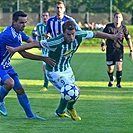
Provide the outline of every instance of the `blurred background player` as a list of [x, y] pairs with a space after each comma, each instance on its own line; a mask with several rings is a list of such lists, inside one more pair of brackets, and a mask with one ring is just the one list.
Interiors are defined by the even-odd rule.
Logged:
[[114, 71], [114, 65], [116, 65], [116, 78], [117, 82], [116, 86], [117, 88], [121, 88], [121, 85], [120, 85], [122, 77], [122, 71], [123, 55], [124, 52], [123, 47], [124, 47], [123, 44], [124, 36], [128, 44], [130, 51], [130, 55], [133, 60], [133, 51], [132, 46], [131, 37], [126, 26], [122, 24], [123, 18], [123, 17], [122, 13], [118, 12], [114, 14], [114, 23], [107, 24], [105, 28], [104, 27], [103, 32], [111, 34], [115, 34], [119, 32], [121, 32], [123, 34], [123, 38], [118, 40], [114, 40], [108, 39], [106, 41], [106, 47], [104, 45], [105, 41], [103, 38], [101, 42], [101, 47], [102, 51], [105, 51], [105, 47], [106, 49], [106, 60], [108, 68], [107, 72], [110, 80], [108, 84], [108, 87], [112, 87], [114, 82], [115, 78], [113, 75]]
[[64, 2], [60, 1], [58, 3], [57, 1], [56, 8], [56, 15], [49, 18], [47, 24], [47, 36], [49, 37], [50, 34], [52, 37], [56, 37], [58, 35], [62, 33], [62, 26], [65, 21], [72, 20], [76, 25], [76, 30], [81, 30], [81, 29], [74, 19], [72, 17], [65, 15], [65, 8], [66, 10]]
[[[50, 16], [50, 15], [49, 11], [43, 11], [42, 16], [43, 22], [41, 22], [36, 25], [37, 31], [37, 39], [38, 41], [46, 39], [46, 25], [48, 20]], [[48, 82], [45, 72], [46, 67], [46, 63], [44, 61], [43, 63], [43, 67], [44, 77], [44, 81], [43, 88], [39, 91], [47, 91], [48, 87]], [[46, 48], [44, 49], [42, 49], [42, 56], [48, 56], [48, 49]], [[48, 39], [50, 36], [47, 36]]]
[[32, 31], [32, 39], [35, 40], [37, 39], [37, 30], [35, 25]]

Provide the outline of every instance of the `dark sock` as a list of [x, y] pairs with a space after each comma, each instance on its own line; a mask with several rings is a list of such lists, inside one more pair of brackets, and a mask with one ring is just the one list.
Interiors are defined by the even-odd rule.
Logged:
[[48, 88], [48, 80], [45, 73], [44, 74], [44, 87]]
[[68, 102], [68, 101], [65, 100], [61, 98], [60, 101], [60, 103], [56, 111], [59, 113], [63, 114]]
[[117, 84], [120, 84], [122, 76], [122, 71], [117, 71], [116, 74]]
[[108, 74], [110, 81], [113, 81], [113, 72], [111, 73], [108, 72]]
[[76, 101], [72, 101], [74, 102], [68, 102], [67, 109], [70, 110], [71, 110], [75, 107], [73, 107]]

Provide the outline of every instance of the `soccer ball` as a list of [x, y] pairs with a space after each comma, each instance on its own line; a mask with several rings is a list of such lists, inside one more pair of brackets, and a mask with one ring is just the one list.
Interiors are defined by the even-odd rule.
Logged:
[[74, 101], [78, 99], [80, 92], [79, 88], [74, 84], [68, 84], [64, 85], [61, 89], [61, 98], [68, 101]]

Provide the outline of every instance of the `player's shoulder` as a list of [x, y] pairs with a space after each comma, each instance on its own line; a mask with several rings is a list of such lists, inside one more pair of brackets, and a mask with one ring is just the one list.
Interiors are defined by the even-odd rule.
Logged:
[[60, 42], [64, 41], [64, 35], [62, 33], [57, 36], [49, 39], [47, 41], [51, 43], [51, 42], [56, 43], [62, 43]]
[[7, 37], [8, 35], [8, 38], [11, 34], [12, 28], [11, 30], [12, 26], [7, 26], [1, 33], [1, 35]]
[[74, 18], [70, 17], [72, 16], [64, 15], [64, 18], [70, 20], [74, 20]]
[[127, 29], [126, 25], [122, 24], [121, 26], [123, 30], [124, 34], [125, 33], [128, 31], [128, 27]]
[[50, 21], [55, 21], [57, 19], [56, 16], [52, 16], [47, 20]]
[[114, 25], [114, 23], [110, 23], [106, 24], [106, 27], [113, 27]]
[[2, 31], [5, 32], [10, 32], [12, 27], [11, 25], [9, 26], [8, 26]]
[[19, 34], [24, 35], [26, 35], [27, 37], [26, 33], [22, 32], [24, 31], [19, 31]]
[[127, 28], [126, 25], [122, 24], [120, 25], [124, 28]]
[[44, 23], [42, 22], [40, 22], [35, 25], [37, 26], [35, 27], [40, 26]]
[[67, 18], [72, 18], [72, 17], [65, 14], [64, 17]]
[[3, 43], [4, 42], [8, 41], [8, 43], [13, 42], [11, 41], [15, 41], [14, 40], [16, 33], [13, 27], [12, 26], [8, 26], [1, 32], [0, 37], [0, 41], [1, 39]]
[[91, 31], [83, 30], [77, 30], [76, 33], [76, 35], [86, 34]]
[[76, 35], [75, 33], [76, 38], [80, 37], [78, 38], [82, 37], [87, 36], [85, 35], [94, 36], [94, 32], [90, 30], [80, 30], [76, 31]]

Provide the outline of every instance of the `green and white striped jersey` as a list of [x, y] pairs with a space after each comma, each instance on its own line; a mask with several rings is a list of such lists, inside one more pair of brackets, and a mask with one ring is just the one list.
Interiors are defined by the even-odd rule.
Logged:
[[41, 37], [41, 40], [44, 40], [46, 35], [46, 25], [42, 22], [41, 22], [36, 25], [37, 31], [37, 36]]
[[[40, 37], [41, 40], [45, 40], [46, 38], [46, 25], [42, 22], [41, 22], [36, 25], [37, 31], [37, 36]], [[43, 56], [47, 56], [48, 54], [48, 49], [47, 48], [43, 48], [42, 50], [42, 54]]]
[[49, 71], [61, 71], [59, 72], [65, 71], [69, 66], [70, 68], [70, 62], [73, 55], [76, 51], [78, 48], [81, 42], [85, 39], [93, 38], [94, 36], [94, 32], [92, 31], [86, 31], [80, 30], [82, 31], [76, 31], [75, 38], [74, 42], [70, 43], [69, 44], [65, 42], [64, 37], [63, 33], [62, 35], [61, 33], [59, 36], [43, 41], [40, 42], [40, 44], [42, 48], [47, 47], [49, 50], [49, 54], [48, 56], [52, 58], [56, 61], [56, 65], [53, 67], [49, 66], [47, 63], [46, 68]]

